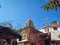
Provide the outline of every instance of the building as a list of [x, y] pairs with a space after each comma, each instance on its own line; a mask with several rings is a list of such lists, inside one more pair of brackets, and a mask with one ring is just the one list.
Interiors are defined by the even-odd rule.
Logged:
[[20, 39], [21, 41], [21, 36], [15, 32], [10, 28], [8, 27], [0, 26], [0, 45], [17, 45], [17, 43], [16, 39]]
[[50, 44], [53, 45], [60, 45], [60, 23], [55, 23], [57, 22], [53, 23], [45, 27], [40, 29], [39, 31], [43, 32], [44, 33], [48, 34], [48, 38], [50, 38]]
[[18, 45], [44, 45], [44, 39], [43, 35], [45, 35], [43, 33], [39, 31], [35, 28], [33, 23], [32, 20], [28, 19], [26, 23], [24, 28], [23, 29], [21, 33], [22, 39], [21, 41], [16, 40], [18, 41]]

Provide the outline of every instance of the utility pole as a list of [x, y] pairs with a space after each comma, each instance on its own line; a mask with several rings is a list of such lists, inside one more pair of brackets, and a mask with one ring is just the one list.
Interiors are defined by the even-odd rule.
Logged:
[[0, 7], [1, 9], [1, 4]]

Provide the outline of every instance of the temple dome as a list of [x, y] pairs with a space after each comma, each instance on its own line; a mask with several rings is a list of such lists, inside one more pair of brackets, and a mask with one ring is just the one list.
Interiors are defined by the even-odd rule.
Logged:
[[32, 20], [28, 19], [26, 22], [25, 28], [26, 27], [33, 27], [34, 29], [34, 25]]

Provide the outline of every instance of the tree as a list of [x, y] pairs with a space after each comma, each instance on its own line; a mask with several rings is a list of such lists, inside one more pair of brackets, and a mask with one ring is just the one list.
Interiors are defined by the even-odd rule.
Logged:
[[22, 28], [18, 28], [20, 29], [16, 30], [17, 33], [21, 33], [22, 32]]
[[0, 23], [1, 26], [10, 27], [8, 28], [13, 28], [12, 24], [9, 22], [4, 22]]
[[22, 30], [22, 28], [17, 29], [13, 27], [13, 25], [9, 22], [2, 22], [1, 24], [0, 22], [0, 26], [8, 27], [12, 29], [14, 31], [18, 33], [20, 33]]
[[52, 24], [57, 24], [57, 21], [53, 21]]
[[45, 10], [46, 8], [46, 10], [53, 9], [57, 10], [58, 7], [60, 7], [60, 0], [49, 0], [47, 1], [49, 2], [41, 7]]
[[16, 29], [14, 27], [13, 31], [17, 32], [19, 35], [22, 31], [22, 28]]

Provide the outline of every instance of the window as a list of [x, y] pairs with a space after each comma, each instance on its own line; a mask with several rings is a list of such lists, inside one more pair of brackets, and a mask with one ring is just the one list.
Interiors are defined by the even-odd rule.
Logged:
[[57, 30], [57, 27], [53, 27], [54, 30]]

